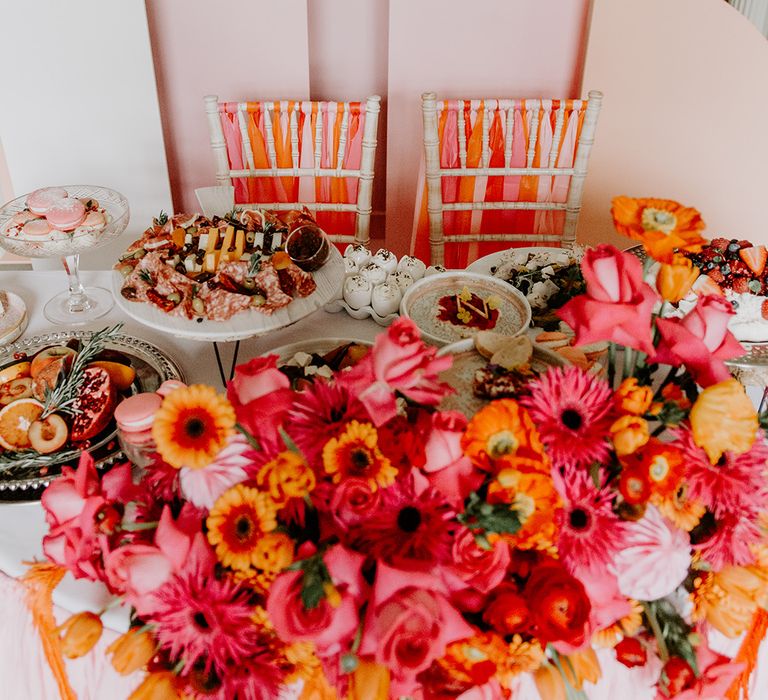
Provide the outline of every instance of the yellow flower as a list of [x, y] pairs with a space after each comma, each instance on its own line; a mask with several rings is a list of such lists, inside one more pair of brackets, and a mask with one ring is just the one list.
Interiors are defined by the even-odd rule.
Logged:
[[675, 254], [671, 263], [662, 263], [656, 279], [656, 287], [663, 299], [668, 302], [676, 303], [687, 296], [700, 273], [699, 269], [695, 267], [690, 259], [682, 255]]
[[634, 377], [624, 379], [616, 391], [614, 397], [617, 406], [622, 412], [634, 415], [644, 415], [649, 409], [652, 402], [654, 393], [652, 387], [638, 384], [638, 380]]
[[301, 456], [289, 451], [283, 451], [275, 458], [264, 465], [259, 471], [257, 477], [257, 484], [268, 491], [270, 496], [279, 507], [283, 506], [291, 498], [302, 498], [313, 490], [316, 484], [315, 475]]
[[613, 198], [611, 212], [616, 230], [620, 233], [633, 239], [641, 241], [649, 255], [659, 262], [672, 262], [676, 250], [698, 252], [706, 241], [700, 234], [705, 225], [698, 211], [692, 208], [684, 207], [675, 201], [651, 198], [633, 198], [622, 196]]
[[[225, 491], [215, 503], [207, 518], [208, 540], [215, 549], [217, 557], [223, 566], [242, 571], [246, 571], [273, 558], [265, 553], [265, 547], [271, 551], [269, 539], [266, 544], [262, 541], [266, 535], [276, 528], [276, 506], [267, 494], [240, 484]], [[275, 556], [274, 561], [282, 561], [285, 557]]]
[[87, 611], [72, 615], [58, 628], [61, 638], [61, 651], [67, 658], [74, 659], [81, 657], [90, 651], [100, 639], [103, 629], [101, 618], [95, 614]]
[[754, 613], [758, 606], [764, 607], [768, 601], [768, 571], [757, 566], [736, 566], [730, 565], [717, 572], [706, 572], [694, 580], [694, 589], [691, 596], [694, 605], [693, 616], [695, 620], [706, 620], [714, 627], [729, 638], [735, 638], [748, 629], [751, 624]]
[[624, 456], [633, 453], [648, 442], [650, 435], [647, 421], [639, 416], [629, 415], [625, 415], [616, 420], [610, 427], [611, 438], [617, 455]]
[[389, 690], [390, 686], [390, 673], [388, 668], [384, 665], [360, 658], [358, 664], [352, 676], [350, 683], [349, 696], [350, 700], [387, 700], [390, 696]]
[[156, 646], [154, 639], [148, 631], [139, 631], [134, 628], [119, 637], [107, 647], [106, 654], [112, 654], [112, 664], [116, 671], [122, 675], [128, 675], [144, 667], [152, 658], [155, 654]]
[[397, 475], [397, 470], [378, 448], [378, 433], [371, 423], [362, 423], [352, 420], [338, 438], [333, 438], [326, 443], [323, 449], [322, 456], [325, 471], [332, 476], [334, 483], [338, 483], [344, 479], [351, 477], [366, 479], [371, 489], [375, 490], [379, 487], [386, 487], [393, 483]]
[[152, 432], [158, 452], [167, 463], [176, 468], [187, 467], [197, 469], [206, 467], [224, 446], [229, 436], [233, 434], [235, 423], [235, 411], [231, 404], [211, 387], [200, 385], [192, 385], [174, 391], [165, 398], [155, 417]]
[[678, 527], [688, 532], [692, 531], [698, 524], [706, 511], [706, 507], [702, 503], [688, 498], [686, 485], [682, 485], [672, 494], [653, 493], [650, 500], [658, 509], [661, 514], [672, 522]]
[[724, 452], [743, 453], [750, 449], [756, 437], [759, 425], [756, 412], [742, 385], [735, 379], [730, 379], [706, 388], [699, 395], [690, 411], [690, 419], [694, 442], [706, 452], [712, 464], [716, 464]]
[[180, 700], [182, 697], [178, 689], [176, 677], [171, 671], [159, 671], [147, 675], [142, 682], [133, 692], [127, 700]]
[[629, 613], [609, 626], [603, 629], [593, 632], [592, 641], [593, 646], [607, 648], [614, 648], [625, 636], [630, 637], [635, 636], [642, 626], [642, 619], [643, 609], [642, 604], [635, 600], [630, 599], [629, 602], [631, 609]]

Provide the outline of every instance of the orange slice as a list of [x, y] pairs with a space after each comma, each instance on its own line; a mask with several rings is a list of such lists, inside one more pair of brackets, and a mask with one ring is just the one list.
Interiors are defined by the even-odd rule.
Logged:
[[3, 384], [17, 378], [27, 377], [30, 376], [31, 361], [22, 361], [11, 365], [1, 370], [0, 371], [0, 384]]
[[43, 404], [33, 398], [17, 400], [0, 410], [0, 445], [6, 449], [16, 451], [28, 449], [32, 446], [29, 437], [29, 428], [32, 422], [39, 419], [43, 411]]

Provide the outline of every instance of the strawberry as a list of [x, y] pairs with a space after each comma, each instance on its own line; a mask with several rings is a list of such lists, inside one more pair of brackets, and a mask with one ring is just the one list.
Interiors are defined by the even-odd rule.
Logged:
[[749, 293], [750, 291], [747, 278], [743, 277], [738, 277], [733, 280], [732, 286], [732, 290], [736, 293], [740, 294]]
[[742, 248], [738, 253], [743, 261], [756, 276], [760, 276], [765, 269], [768, 258], [768, 251], [765, 246], [760, 245]]
[[768, 320], [768, 299], [767, 299], [763, 301], [761, 308], [761, 312], [764, 319]]
[[722, 283], [725, 279], [725, 277], [721, 271], [717, 268], [713, 268], [713, 269], [707, 272], [707, 276], [709, 276], [714, 282], [718, 283]]
[[725, 252], [730, 242], [728, 239], [720, 238], [714, 238], [710, 243], [710, 247], [715, 249], [721, 252]]
[[750, 241], [742, 239], [738, 241], [739, 246], [742, 248], [747, 248], [752, 246], [753, 245]]
[[692, 288], [696, 294], [701, 295], [711, 294], [720, 295], [724, 295], [719, 285], [714, 282], [708, 275], [700, 275], [694, 283]]
[[733, 260], [729, 263], [731, 271], [731, 275], [751, 277], [751, 271], [747, 264], [741, 260]]

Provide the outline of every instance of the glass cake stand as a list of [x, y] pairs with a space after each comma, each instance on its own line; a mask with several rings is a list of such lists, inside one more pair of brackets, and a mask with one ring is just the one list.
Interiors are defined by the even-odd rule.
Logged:
[[53, 297], [44, 305], [44, 315], [51, 323], [62, 325], [77, 325], [86, 323], [103, 316], [113, 307], [114, 301], [111, 291], [98, 287], [84, 288], [79, 277], [79, 253], [92, 250], [107, 244], [121, 234], [126, 227], [129, 219], [129, 207], [126, 198], [121, 194], [105, 187], [86, 185], [68, 185], [63, 187], [71, 198], [96, 200], [106, 219], [106, 224], [100, 229], [79, 228], [69, 233], [54, 231], [44, 236], [25, 236], [11, 228], [11, 220], [15, 214], [25, 212], [27, 195], [19, 197], [5, 204], [0, 210], [0, 246], [18, 256], [34, 258], [60, 258], [68, 277], [68, 290]]

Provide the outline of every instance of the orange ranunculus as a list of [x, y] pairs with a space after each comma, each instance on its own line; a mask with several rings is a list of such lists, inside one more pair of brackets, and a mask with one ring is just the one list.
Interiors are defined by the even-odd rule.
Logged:
[[690, 259], [680, 254], [675, 254], [671, 263], [662, 263], [656, 278], [656, 287], [663, 299], [668, 302], [676, 303], [687, 296], [700, 273], [699, 269], [695, 267]]
[[61, 646], [62, 652], [67, 658], [74, 659], [81, 657], [90, 651], [100, 639], [103, 630], [103, 626], [100, 616], [88, 611], [72, 615], [58, 628], [61, 635]]
[[639, 475], [648, 484], [648, 498], [652, 493], [664, 498], [674, 495], [679, 487], [685, 472], [685, 464], [684, 455], [681, 449], [673, 444], [663, 442], [656, 438], [650, 438], [643, 448], [621, 460], [625, 470]]
[[106, 650], [107, 654], [112, 654], [112, 664], [116, 671], [122, 675], [128, 675], [144, 667], [149, 660], [154, 656], [156, 647], [154, 639], [148, 631], [139, 631], [135, 629], [131, 629], [116, 639]]
[[611, 438], [617, 455], [622, 456], [628, 455], [633, 453], [648, 442], [649, 438], [649, 430], [647, 421], [639, 416], [629, 415], [625, 415], [616, 420], [610, 427]]
[[143, 681], [133, 692], [127, 700], [179, 700], [183, 697], [179, 691], [176, 676], [170, 671], [151, 672], [146, 676]]
[[622, 412], [634, 415], [642, 415], [648, 411], [651, 405], [653, 398], [653, 391], [652, 387], [644, 385], [639, 385], [636, 377], [630, 377], [623, 380], [621, 384], [616, 391], [614, 398], [617, 408]]
[[755, 440], [759, 426], [757, 415], [752, 403], [741, 384], [734, 378], [707, 387], [700, 393], [691, 410], [690, 419], [694, 442], [705, 451], [712, 464], [716, 464], [725, 451], [739, 454], [749, 450]]
[[502, 399], [493, 402], [478, 412], [469, 422], [461, 441], [463, 451], [476, 466], [487, 471], [496, 471], [496, 467], [509, 459], [520, 457], [536, 460], [544, 460], [544, 449], [537, 430], [528, 412], [513, 399]]
[[527, 603], [513, 583], [503, 583], [493, 591], [483, 613], [483, 620], [500, 634], [504, 636], [525, 631], [529, 624], [529, 612]]
[[691, 403], [679, 385], [674, 383], [669, 383], [662, 388], [661, 395], [667, 402], [676, 403], [680, 409], [685, 410], [691, 407]]
[[659, 262], [671, 263], [675, 249], [698, 252], [707, 241], [700, 234], [705, 225], [698, 211], [692, 208], [684, 207], [675, 201], [651, 198], [634, 198], [621, 196], [613, 198], [611, 212], [616, 230], [623, 235], [642, 242], [648, 254]]

